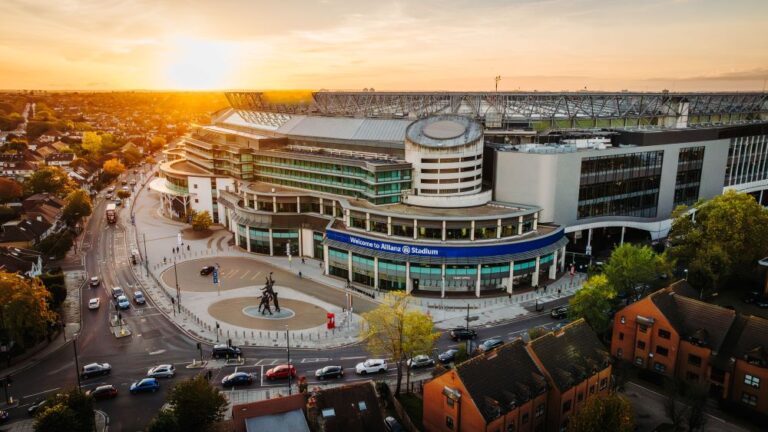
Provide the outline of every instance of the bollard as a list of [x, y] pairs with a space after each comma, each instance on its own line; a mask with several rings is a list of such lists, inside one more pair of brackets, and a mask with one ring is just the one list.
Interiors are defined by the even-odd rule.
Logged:
[[300, 338], [303, 342], [303, 331], [301, 334], [301, 338]]
[[229, 333], [229, 329], [227, 329], [227, 335], [228, 339], [230, 334]]
[[254, 337], [254, 333], [255, 332], [251, 331], [251, 336], [252, 340]]
[[263, 337], [262, 336], [262, 332], [260, 330], [259, 332], [259, 338]]

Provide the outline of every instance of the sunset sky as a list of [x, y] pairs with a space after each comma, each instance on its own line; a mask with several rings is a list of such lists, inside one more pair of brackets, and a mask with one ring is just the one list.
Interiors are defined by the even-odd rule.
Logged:
[[621, 90], [763, 90], [768, 76], [768, 0], [363, 0], [279, 1], [233, 0], [1, 0], [0, 9], [0, 89], [317, 89], [436, 90], [493, 90], [495, 75], [503, 76], [498, 90]]

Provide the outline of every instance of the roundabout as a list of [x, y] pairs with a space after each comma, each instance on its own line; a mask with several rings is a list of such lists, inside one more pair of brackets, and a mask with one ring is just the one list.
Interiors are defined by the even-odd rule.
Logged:
[[234, 297], [212, 302], [207, 309], [208, 314], [218, 321], [242, 328], [258, 330], [284, 330], [287, 324], [292, 330], [306, 329], [324, 325], [326, 321], [327, 310], [313, 304], [298, 300], [284, 298], [280, 299], [281, 313], [272, 309], [272, 315], [266, 312], [263, 314], [257, 310], [261, 297], [253, 296]]

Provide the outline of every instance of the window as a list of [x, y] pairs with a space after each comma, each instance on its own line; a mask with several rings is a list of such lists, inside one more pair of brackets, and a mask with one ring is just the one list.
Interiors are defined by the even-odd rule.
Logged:
[[529, 420], [529, 415], [528, 413], [524, 413], [521, 420], [522, 422], [522, 424], [527, 424]]
[[744, 392], [742, 394], [741, 402], [748, 405], [752, 406], [756, 406], [757, 404], [757, 396]]
[[622, 358], [623, 356], [623, 350], [622, 348], [618, 348], [616, 354], [616, 355], [618, 358]]
[[365, 402], [364, 401], [360, 401], [359, 403], [358, 401], [358, 407], [360, 411], [364, 411], [367, 410], [367, 406]]
[[565, 413], [569, 412], [571, 408], [571, 403], [570, 399], [563, 404], [562, 412]]
[[668, 356], [668, 352], [669, 352], [667, 348], [661, 346], [657, 346], [655, 352], [656, 350], [656, 353], [662, 356]]
[[537, 418], [538, 418], [544, 415], [545, 407], [545, 405], [543, 404], [539, 404], [536, 409], [535, 416]]
[[333, 408], [327, 408], [322, 410], [322, 417], [326, 418], [335, 416], [335, 409]]
[[452, 417], [448, 416], [447, 415], [445, 419], [446, 427], [449, 429], [453, 430], [454, 426], [454, 420]]
[[511, 425], [507, 425], [507, 427], [506, 431], [509, 432], [515, 432], [515, 425], [513, 424], [509, 424]]
[[595, 393], [595, 386], [594, 384], [590, 386], [589, 390], [589, 394], [591, 395]]
[[623, 332], [619, 332], [618, 336], [619, 340], [624, 340], [624, 334]]
[[699, 379], [699, 375], [690, 371], [686, 373], [686, 379], [692, 381], [698, 381]]
[[193, 184], [193, 188], [196, 189], [198, 188], [198, 185], [197, 184]]
[[621, 316], [620, 319], [621, 324], [625, 324], [626, 322], [625, 316]]
[[579, 393], [577, 396], [577, 402], [582, 402], [584, 398], [584, 397], [583, 393]]
[[644, 324], [640, 324], [639, 327], [639, 331], [642, 333], [646, 333], [648, 328], [648, 326]]
[[643, 341], [638, 341], [637, 344], [637, 348], [643, 350], [646, 348], [646, 343]]
[[636, 356], [635, 363], [637, 365], [642, 365], [643, 363], [643, 358], [639, 356], [637, 358]]
[[749, 385], [755, 388], [759, 388], [760, 386], [760, 378], [752, 375], [746, 374], [744, 380], [744, 384]]
[[600, 382], [600, 390], [607, 388], [608, 383], [608, 379], [606, 378], [602, 378]]
[[671, 333], [668, 331], [667, 330], [659, 329], [658, 332], [658, 336], [664, 339], [670, 339], [671, 337]]
[[195, 201], [195, 203], [199, 203], [199, 199], [196, 198]]
[[455, 404], [455, 403], [454, 399], [450, 398], [451, 397], [446, 397], [446, 403], [448, 406], [449, 407], [453, 408]]
[[663, 364], [658, 362], [655, 362], [654, 365], [654, 370], [660, 373], [661, 373], [665, 372], [666, 368], [667, 367]]
[[693, 366], [700, 367], [702, 362], [702, 361], [701, 357], [692, 354], [688, 354], [688, 364]]

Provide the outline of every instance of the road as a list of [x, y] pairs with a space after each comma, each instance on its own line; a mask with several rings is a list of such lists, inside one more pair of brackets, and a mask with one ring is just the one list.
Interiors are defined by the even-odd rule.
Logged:
[[[116, 399], [96, 402], [97, 407], [109, 414], [111, 430], [137, 431], [143, 429], [164, 403], [165, 397], [172, 384], [202, 371], [212, 370], [214, 383], [220, 383], [222, 377], [236, 370], [235, 366], [226, 366], [223, 360], [210, 360], [207, 370], [184, 368], [193, 359], [200, 357], [196, 341], [177, 329], [150, 301], [145, 305], [134, 305], [120, 314], [133, 335], [117, 339], [110, 333], [110, 318], [116, 311], [106, 288], [121, 286], [131, 299], [136, 282], [129, 263], [127, 232], [121, 224], [131, 222], [125, 210], [115, 225], [107, 224], [104, 215], [106, 202], [99, 198], [84, 233], [82, 250], [85, 254], [84, 265], [89, 276], [101, 276], [101, 286], [93, 288], [84, 285], [81, 297], [82, 329], [76, 341], [79, 367], [92, 362], [108, 362], [112, 367], [112, 373], [108, 376], [81, 381], [86, 390], [105, 383], [115, 385], [120, 393]], [[19, 406], [10, 410], [12, 419], [26, 418], [27, 407], [35, 401], [77, 384], [74, 345], [69, 343], [34, 366], [19, 373], [14, 377], [13, 396], [21, 401]], [[334, 349], [291, 349], [291, 359], [299, 374], [307, 377], [310, 385], [318, 383], [314, 376], [315, 369], [331, 364], [343, 366], [345, 370], [344, 382], [367, 379], [354, 374], [354, 366], [369, 356], [361, 344]], [[263, 375], [273, 365], [285, 362], [287, 348], [251, 348], [243, 348], [245, 363], [236, 369], [253, 373], [255, 377], [253, 388], [286, 388], [286, 381], [270, 382]], [[478, 340], [493, 337], [501, 337], [508, 341], [518, 337], [529, 328], [542, 325], [549, 327], [555, 324], [546, 312], [532, 314], [498, 326], [477, 328]], [[147, 369], [162, 362], [176, 365], [177, 377], [161, 381], [161, 390], [154, 394], [130, 395], [128, 389], [131, 383], [145, 376]], [[457, 344], [444, 334], [438, 342], [436, 352], [441, 352]], [[99, 297], [102, 305], [98, 310], [88, 310], [88, 299]], [[204, 344], [202, 356], [209, 361], [211, 347]], [[387, 376], [396, 375], [390, 363]], [[544, 306], [546, 311], [553, 307], [553, 303]]]

